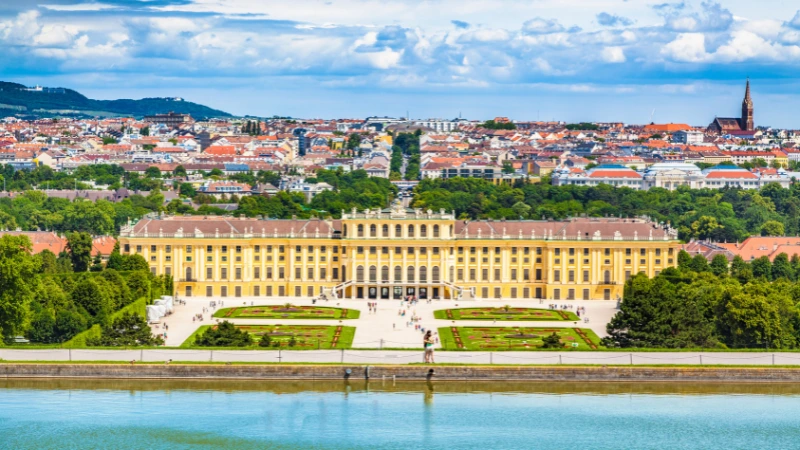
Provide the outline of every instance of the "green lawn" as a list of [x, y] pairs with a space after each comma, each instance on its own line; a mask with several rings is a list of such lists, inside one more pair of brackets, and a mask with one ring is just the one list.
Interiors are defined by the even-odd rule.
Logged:
[[215, 312], [213, 316], [220, 318], [251, 318], [274, 319], [328, 319], [332, 320], [353, 319], [358, 319], [361, 313], [357, 310], [329, 307], [282, 305], [268, 305], [264, 306], [249, 306], [224, 308]]
[[576, 321], [580, 320], [576, 314], [570, 311], [516, 307], [507, 308], [503, 307], [495, 308], [486, 307], [482, 308], [469, 308], [438, 310], [434, 312], [435, 319], [456, 320], [490, 320], [513, 321]]
[[564, 350], [595, 350], [600, 348], [600, 341], [598, 337], [592, 330], [576, 328], [543, 328], [521, 327], [443, 327], [438, 330], [443, 349], [454, 350], [500, 351], [516, 350], [529, 351], [542, 349], [542, 338], [556, 332], [560, 337]]
[[[300, 350], [333, 349], [347, 349], [351, 348], [355, 332], [355, 327], [339, 326], [278, 325], [235, 325], [238, 329], [247, 331], [253, 335], [255, 342], [254, 346], [244, 347], [234, 347], [238, 349], [267, 349], [259, 346], [258, 342], [265, 333], [269, 333], [272, 341], [272, 348]], [[198, 328], [180, 347], [185, 348], [196, 348], [194, 344], [195, 338], [209, 328], [216, 325], [205, 325]], [[289, 341], [293, 335], [297, 341], [295, 347], [289, 347]]]

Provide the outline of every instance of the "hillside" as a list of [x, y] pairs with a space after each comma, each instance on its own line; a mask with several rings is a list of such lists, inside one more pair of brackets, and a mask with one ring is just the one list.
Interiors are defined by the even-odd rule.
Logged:
[[20, 84], [8, 82], [0, 82], [0, 115], [33, 116], [45, 117], [58, 116], [133, 116], [137, 117], [170, 112], [189, 114], [196, 119], [215, 117], [231, 117], [229, 113], [213, 109], [206, 106], [174, 98], [146, 98], [138, 100], [127, 99], [111, 100], [96, 100], [90, 99], [71, 89], [59, 88], [44, 88], [40, 90], [31, 90]]

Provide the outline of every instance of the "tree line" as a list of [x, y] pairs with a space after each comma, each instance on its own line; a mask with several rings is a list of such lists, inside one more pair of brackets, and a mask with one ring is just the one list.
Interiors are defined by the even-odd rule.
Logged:
[[727, 348], [772, 349], [795, 349], [800, 343], [800, 285], [796, 282], [800, 269], [800, 258], [797, 254], [790, 258], [783, 252], [771, 262], [767, 256], [748, 262], [737, 256], [729, 263], [724, 255], [716, 255], [710, 263], [701, 255], [692, 257], [683, 250], [678, 257], [679, 267], [666, 269], [652, 280], [641, 273], [627, 281], [619, 311], [607, 326], [609, 337], [604, 339], [604, 346], [629, 348]]
[[[117, 246], [105, 265], [97, 254], [92, 258], [92, 239], [87, 233], [71, 233], [68, 238], [67, 250], [57, 255], [48, 249], [33, 255], [31, 241], [27, 236], [3, 235], [0, 239], [0, 305], [0, 345], [12, 343], [16, 336], [26, 336], [31, 342], [46, 344], [63, 343], [96, 324], [107, 330], [115, 329], [117, 333], [124, 331], [112, 326], [111, 318], [114, 312], [141, 298], [151, 300], [173, 290], [173, 280], [168, 276], [155, 276], [150, 272], [148, 263], [139, 255], [121, 255]], [[144, 317], [127, 317], [127, 326], [149, 330]], [[103, 341], [104, 332], [95, 343], [99, 345], [114, 345], [114, 339]]]
[[674, 191], [658, 188], [642, 191], [605, 185], [593, 187], [568, 185], [552, 186], [546, 177], [539, 183], [529, 183], [519, 179], [512, 184], [496, 185], [489, 181], [475, 178], [454, 178], [450, 179], [424, 179], [415, 189], [412, 206], [435, 210], [442, 208], [455, 211], [458, 217], [466, 219], [562, 219], [581, 216], [600, 217], [625, 217], [648, 216], [657, 221], [668, 223], [678, 230], [681, 240], [707, 239], [719, 242], [732, 242], [741, 241], [752, 235], [778, 236], [800, 234], [800, 186], [794, 184], [788, 189], [774, 183], [757, 190], [744, 190], [740, 188], [706, 189], [693, 189], [683, 186]]

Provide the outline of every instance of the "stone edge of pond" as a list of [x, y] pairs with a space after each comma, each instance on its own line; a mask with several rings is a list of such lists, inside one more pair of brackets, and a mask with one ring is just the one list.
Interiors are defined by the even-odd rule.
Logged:
[[367, 379], [430, 380], [448, 381], [471, 380], [494, 381], [578, 381], [615, 382], [619, 381], [730, 382], [800, 382], [800, 368], [776, 367], [699, 367], [596, 366], [588, 367], [564, 366], [536, 366], [378, 365], [371, 366], [348, 364], [337, 365], [285, 364], [278, 365], [176, 364], [169, 365], [140, 363], [134, 364], [66, 364], [2, 363], [0, 367], [0, 379], [25, 378], [95, 378], [118, 379], [227, 379], [248, 380], [288, 379], [307, 380]]

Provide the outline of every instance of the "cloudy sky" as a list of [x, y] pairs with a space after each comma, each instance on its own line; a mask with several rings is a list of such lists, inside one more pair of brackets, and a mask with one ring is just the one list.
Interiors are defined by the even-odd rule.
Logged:
[[180, 96], [237, 114], [332, 118], [377, 115], [453, 118], [459, 115], [480, 120], [503, 114], [518, 120], [555, 119], [571, 121], [682, 122], [705, 125], [716, 115], [738, 117], [746, 76], [752, 79], [757, 124], [800, 128], [800, 77], [800, 2], [772, 0], [685, 1], [677, 3], [643, 0], [157, 0], [42, 1], [6, 0], [0, 1], [0, 79], [34, 85], [71, 87], [93, 98], [139, 98], [147, 96]]

